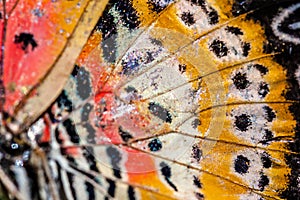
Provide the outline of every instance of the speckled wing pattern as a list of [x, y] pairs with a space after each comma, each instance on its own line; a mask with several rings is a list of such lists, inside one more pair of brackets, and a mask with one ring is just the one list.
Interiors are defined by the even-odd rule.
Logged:
[[[22, 159], [22, 166], [12, 163], [6, 171], [11, 178], [21, 194], [26, 194], [29, 199], [116, 199], [254, 199], [299, 199], [300, 193], [299, 119], [300, 81], [300, 2], [288, 1], [180, 0], [128, 0], [120, 1], [110, 0], [84, 47], [68, 80], [56, 101], [21, 134], [1, 145], [11, 146], [4, 150], [7, 155], [3, 160], [19, 161], [12, 152], [12, 144], [27, 146], [20, 155], [30, 154], [30, 158]], [[19, 141], [26, 140], [26, 145]]]

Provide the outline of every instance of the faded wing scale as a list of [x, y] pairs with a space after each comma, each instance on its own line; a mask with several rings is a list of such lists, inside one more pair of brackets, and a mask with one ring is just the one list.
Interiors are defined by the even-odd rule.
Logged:
[[[17, 189], [20, 197], [29, 199], [234, 199], [299, 199], [299, 101], [300, 53], [299, 18], [296, 13], [300, 11], [300, 4], [296, 1], [268, 1], [260, 2], [210, 1], [184, 0], [180, 1], [162, 0], [125, 1], [109, 2], [77, 60], [76, 64], [59, 97], [33, 124], [25, 122], [25, 132], [8, 139], [11, 134], [2, 128], [1, 150], [2, 154], [1, 167]], [[20, 113], [28, 114], [25, 108], [29, 101], [21, 100]], [[11, 190], [2, 182], [2, 190], [5, 195]], [[14, 125], [14, 116], [9, 116], [12, 122], [4, 121]]]

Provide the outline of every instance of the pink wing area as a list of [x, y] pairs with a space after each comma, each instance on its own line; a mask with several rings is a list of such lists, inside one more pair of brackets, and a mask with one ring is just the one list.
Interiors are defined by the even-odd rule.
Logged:
[[[10, 1], [6, 3], [6, 13], [2, 12], [1, 26], [0, 29], [3, 36], [0, 40], [2, 45], [4, 45], [3, 78], [4, 84], [6, 91], [6, 101], [3, 109], [9, 113], [12, 113], [14, 108], [28, 92], [31, 88], [39, 83], [51, 68], [51, 66], [55, 63], [58, 56], [63, 51], [68, 40], [76, 26], [89, 1], [88, 0], [82, 1], [61, 1], [45, 0], [41, 1], [33, 0], [22, 0], [18, 1]], [[4, 17], [8, 20], [4, 23]], [[1, 5], [3, 12], [3, 2]], [[6, 22], [6, 27], [3, 26]]]

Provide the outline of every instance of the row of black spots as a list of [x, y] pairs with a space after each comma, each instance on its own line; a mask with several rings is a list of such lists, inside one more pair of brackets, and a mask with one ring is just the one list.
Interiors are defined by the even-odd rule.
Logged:
[[148, 0], [147, 3], [148, 4], [150, 9], [154, 12], [159, 13], [162, 11], [169, 5], [173, 2], [175, 1], [173, 0]]
[[[243, 155], [238, 155], [234, 161], [234, 166], [235, 172], [236, 172], [242, 175], [249, 173], [249, 169], [251, 165], [251, 162], [248, 157], [247, 157]], [[260, 172], [260, 177], [258, 181], [258, 186], [261, 192], [262, 191], [263, 191], [268, 184], [269, 186], [269, 178], [262, 172]], [[263, 154], [261, 157], [263, 163], [263, 167], [266, 168], [270, 168], [272, 164], [268, 154]]]
[[273, 141], [274, 136], [273, 132], [267, 129], [265, 129], [263, 133], [264, 134], [263, 137], [263, 141], [259, 142], [265, 145], [267, 145], [272, 141]]
[[[248, 77], [246, 73], [238, 72], [232, 78], [233, 83], [236, 88], [241, 91], [246, 89], [253, 83], [248, 80]], [[265, 98], [268, 93], [270, 92], [269, 85], [265, 82], [261, 82], [258, 89], [258, 93], [261, 98]], [[264, 76], [268, 71], [268, 69], [262, 65], [256, 64], [254, 65], [249, 65], [248, 68], [253, 67], [260, 71], [261, 75]]]
[[[233, 34], [239, 37], [243, 35], [243, 33], [241, 29], [237, 27], [232, 26], [228, 26], [224, 28], [226, 29], [225, 30], [229, 33]], [[251, 47], [250, 43], [244, 42], [242, 42], [242, 54], [245, 58], [246, 57], [248, 56], [250, 49], [251, 51]]]
[[268, 169], [269, 168], [272, 166], [272, 162], [271, 157], [267, 152], [264, 152], [260, 154], [262, 163], [264, 168]]
[[253, 64], [255, 65], [250, 65], [247, 67], [253, 67], [257, 69], [263, 77], [265, 75], [269, 72], [268, 68], [260, 64]]
[[172, 123], [172, 116], [171, 114], [168, 110], [157, 103], [153, 102], [150, 102], [148, 106], [148, 108], [150, 112], [150, 113], [167, 123]]
[[[236, 116], [235, 117], [235, 121], [234, 123], [236, 128], [241, 131], [244, 132], [246, 132], [252, 124], [251, 117], [250, 115], [243, 113], [243, 114]], [[272, 122], [276, 117], [276, 115], [273, 109], [268, 106], [264, 106], [263, 109], [264, 110], [266, 114], [265, 118], [268, 122]]]
[[14, 42], [16, 44], [17, 44], [21, 45], [21, 49], [27, 53], [28, 51], [28, 47], [31, 46], [31, 50], [33, 51], [38, 45], [35, 39], [33, 34], [31, 33], [22, 32], [18, 35], [15, 35]]
[[176, 186], [171, 180], [172, 173], [171, 170], [170, 166], [166, 163], [165, 162], [161, 162], [160, 165], [160, 169], [161, 173], [164, 177], [166, 181], [169, 185], [169, 186], [173, 188], [173, 190], [177, 192], [178, 190]]
[[218, 23], [219, 21], [219, 17], [218, 13], [215, 9], [210, 6], [208, 6], [205, 0], [187, 0], [189, 1], [193, 4], [201, 7], [201, 8], [208, 17], [209, 19], [209, 23], [212, 25], [214, 25]]
[[[229, 53], [229, 49], [225, 41], [223, 41], [219, 39], [215, 39], [209, 46], [210, 50], [219, 58], [221, 58], [227, 56]], [[236, 36], [241, 40], [240, 36], [244, 35], [243, 34], [242, 30], [240, 28], [232, 26], [228, 26], [224, 28], [227, 32], [232, 34]], [[244, 42], [242, 42], [241, 45], [242, 51], [242, 55], [245, 57], [247, 57], [251, 49], [251, 47], [250, 43]], [[237, 51], [232, 52], [236, 54], [237, 54]]]
[[[237, 173], [242, 174], [248, 173], [248, 172], [250, 165], [250, 160], [246, 157], [243, 155], [238, 155], [234, 162], [234, 168]], [[269, 154], [265, 152], [264, 151], [261, 155], [260, 153], [260, 157], [264, 168], [268, 169], [269, 168], [272, 166], [272, 162]]]

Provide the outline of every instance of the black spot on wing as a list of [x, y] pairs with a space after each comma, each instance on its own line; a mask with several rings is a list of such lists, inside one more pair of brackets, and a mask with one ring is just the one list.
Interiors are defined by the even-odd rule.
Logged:
[[178, 191], [177, 187], [172, 183], [170, 179], [172, 174], [171, 172], [171, 168], [164, 162], [162, 162], [160, 163], [161, 171], [162, 175], [166, 178], [165, 179], [170, 186], [176, 191]]
[[93, 107], [94, 106], [89, 103], [86, 103], [83, 107], [81, 113], [81, 120], [84, 121], [89, 121], [89, 117], [91, 110], [92, 112]]
[[[114, 181], [110, 179], [106, 179], [106, 181], [107, 181], [109, 185], [107, 193], [111, 196], [109, 197], [115, 197], [115, 193], [116, 185], [115, 181]], [[105, 196], [105, 200], [109, 200], [112, 198], [106, 197]]]
[[155, 116], [168, 123], [171, 123], [172, 121], [172, 117], [169, 111], [158, 104], [153, 102], [150, 102], [148, 108], [152, 115], [153, 114]]
[[85, 182], [86, 190], [88, 194], [88, 199], [91, 200], [95, 200], [96, 199], [95, 194], [94, 186], [90, 183], [89, 182]]
[[157, 138], [152, 139], [148, 144], [148, 146], [151, 152], [152, 150], [153, 152], [158, 151], [162, 148], [162, 142]]
[[99, 169], [97, 167], [97, 162], [94, 156], [93, 149], [90, 147], [86, 147], [88, 148], [83, 149], [83, 154], [87, 161], [89, 165], [90, 170], [92, 170], [96, 172], [99, 172]]
[[131, 186], [129, 186], [128, 189], [128, 196], [129, 200], [136, 200], [135, 196], [135, 192], [133, 187]]
[[243, 43], [242, 46], [242, 51], [243, 51], [242, 55], [245, 57], [247, 57], [251, 48], [251, 47], [250, 43]]
[[198, 119], [194, 119], [191, 124], [194, 129], [196, 129], [200, 124], [201, 126], [201, 121], [197, 118]]
[[38, 45], [34, 38], [34, 35], [30, 33], [25, 33], [23, 32], [18, 35], [15, 35], [14, 42], [16, 44], [21, 44], [21, 48], [26, 52], [27, 52], [28, 47], [30, 44], [33, 51]]
[[244, 174], [248, 172], [249, 167], [250, 163], [250, 160], [246, 157], [242, 155], [238, 155], [234, 162], [234, 168], [236, 172], [240, 174]]
[[195, 24], [195, 20], [193, 14], [192, 14], [189, 12], [183, 12], [180, 17], [181, 19], [186, 25], [190, 26], [194, 24]]
[[198, 188], [202, 188], [202, 185], [199, 178], [198, 177], [194, 175], [193, 178], [193, 184]]
[[78, 72], [80, 69], [81, 68], [77, 65], [75, 65], [71, 74], [73, 77], [76, 77]]
[[91, 77], [90, 73], [86, 70], [85, 69], [84, 67], [80, 67], [78, 71], [76, 76], [74, 77], [76, 81], [76, 87], [77, 95], [83, 100], [87, 99], [91, 95], [92, 91], [91, 84], [91, 80], [90, 82]]
[[276, 117], [276, 115], [274, 111], [268, 106], [264, 106], [263, 109], [264, 109], [266, 113], [266, 117], [264, 118], [266, 118], [268, 122], [272, 122]]
[[128, 142], [129, 140], [133, 138], [133, 137], [130, 133], [123, 130], [121, 126], [119, 126], [119, 133], [121, 137], [124, 142]]
[[270, 141], [274, 136], [272, 132], [271, 131], [266, 129], [264, 134], [264, 138], [266, 141]]
[[266, 95], [269, 93], [270, 89], [269, 91], [269, 85], [266, 83], [264, 82], [260, 84], [259, 87], [258, 92], [259, 96], [263, 98], [267, 96]]
[[67, 119], [63, 121], [63, 125], [65, 128], [67, 133], [70, 137], [70, 139], [73, 143], [78, 144], [80, 142], [80, 138], [76, 130], [76, 128], [74, 123], [71, 119]]
[[179, 70], [182, 74], [183, 73], [186, 71], [186, 65], [184, 64], [179, 64]]
[[117, 178], [121, 178], [120, 169], [120, 165], [119, 167], [122, 157], [121, 153], [115, 148], [113, 147], [108, 147], [106, 150], [107, 155], [110, 157], [111, 164], [113, 169], [114, 175]]
[[217, 11], [210, 7], [211, 12], [210, 10], [208, 13], [209, 19], [209, 23], [212, 25], [217, 24], [219, 21], [219, 17]]
[[259, 184], [258, 185], [260, 189], [260, 191], [263, 191], [265, 187], [269, 184], [269, 179], [266, 175], [262, 174], [261, 175], [261, 176], [259, 180]]
[[240, 28], [231, 26], [227, 26], [225, 29], [226, 31], [233, 34], [237, 36], [242, 35], [243, 35], [243, 33]]
[[64, 89], [59, 96], [56, 101], [58, 106], [60, 109], [61, 110], [63, 111], [64, 110], [68, 112], [71, 112], [73, 110], [73, 106], [72, 102], [68, 97], [67, 93]]
[[264, 152], [265, 153], [261, 154], [261, 160], [264, 168], [270, 168], [272, 166], [272, 162], [270, 158], [270, 155], [268, 153]]
[[228, 49], [225, 43], [226, 42], [221, 41], [217, 39], [215, 39], [209, 46], [210, 50], [218, 57], [220, 58], [228, 55], [229, 50]]
[[247, 78], [247, 75], [244, 73], [238, 72], [232, 79], [233, 82], [235, 87], [239, 90], [243, 90], [247, 88], [248, 86], [249, 88], [250, 83]]
[[196, 199], [199, 200], [204, 200], [205, 199], [203, 194], [198, 192], [196, 192], [195, 195]]
[[252, 66], [255, 67], [262, 75], [266, 75], [267, 74], [269, 70], [264, 66], [259, 64], [256, 64]]
[[202, 157], [202, 151], [197, 144], [194, 144], [192, 147], [192, 151], [191, 156], [196, 162], [200, 162], [200, 161]]
[[248, 128], [252, 123], [250, 119], [250, 116], [246, 114], [242, 114], [238, 116], [235, 116], [235, 122], [234, 122], [237, 129], [239, 129], [239, 130], [244, 132], [248, 130]]

